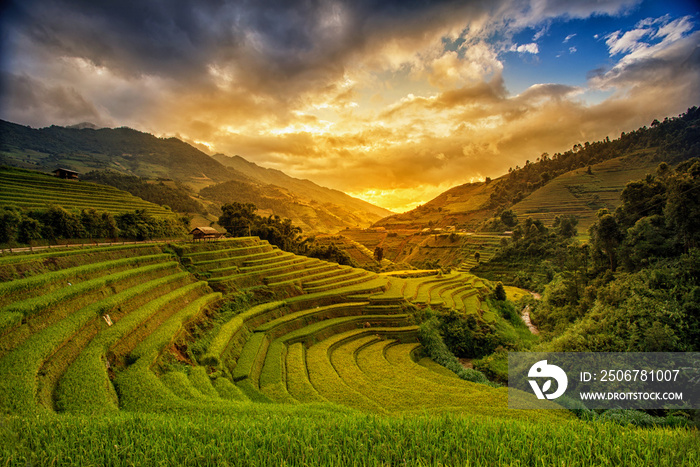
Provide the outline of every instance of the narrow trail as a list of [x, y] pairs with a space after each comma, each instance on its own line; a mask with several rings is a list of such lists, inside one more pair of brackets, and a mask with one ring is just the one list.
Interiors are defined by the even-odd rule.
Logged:
[[[528, 304], [521, 312], [521, 316], [523, 320], [532, 334], [538, 335], [539, 331], [537, 327], [531, 322], [530, 315], [530, 307]], [[542, 296], [538, 293], [534, 292], [529, 292], [536, 300], [540, 300]]]
[[21, 252], [32, 252], [50, 249], [73, 248], [93, 247], [102, 246], [112, 246], [133, 244], [156, 243], [165, 243], [169, 242], [184, 241], [181, 239], [160, 239], [158, 240], [128, 241], [98, 242], [94, 242], [86, 241], [82, 243], [49, 245], [5, 248], [0, 249], [0, 255], [5, 254], [9, 254]]
[[521, 312], [521, 316], [523, 320], [532, 334], [538, 335], [539, 331], [537, 327], [533, 324], [532, 323], [530, 317], [530, 308], [528, 304]]

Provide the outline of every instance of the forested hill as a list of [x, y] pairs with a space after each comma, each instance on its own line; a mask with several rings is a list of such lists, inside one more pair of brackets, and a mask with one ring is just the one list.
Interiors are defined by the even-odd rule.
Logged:
[[68, 168], [83, 173], [93, 170], [109, 169], [145, 178], [169, 178], [188, 183], [198, 188], [214, 183], [231, 180], [247, 181], [248, 177], [227, 169], [203, 152], [176, 138], [159, 138], [150, 134], [124, 127], [115, 129], [67, 128], [57, 126], [35, 129], [0, 120], [0, 149], [2, 156], [0, 163], [44, 171], [52, 171], [58, 166]]
[[[595, 166], [618, 158], [623, 170], [615, 172], [612, 180], [605, 173], [609, 168], [598, 172], [598, 178], [595, 182], [606, 192], [609, 199], [615, 201], [619, 200], [619, 194], [626, 183], [639, 178], [637, 169], [643, 171], [663, 161], [673, 165], [700, 154], [700, 110], [693, 106], [685, 113], [673, 118], [667, 118], [662, 121], [655, 120], [649, 125], [628, 133], [622, 133], [618, 139], [576, 144], [566, 152], [553, 154], [543, 153], [533, 161], [525, 161], [523, 167], [510, 168], [508, 174], [496, 179], [474, 184], [467, 184], [450, 189], [424, 205], [406, 213], [395, 215], [384, 219], [374, 225], [388, 227], [416, 227], [453, 225], [470, 229], [478, 228], [487, 219], [527, 199], [555, 180], [578, 169], [588, 170], [589, 165], [592, 173], [596, 173]], [[594, 192], [587, 201], [592, 201], [590, 209], [593, 214], [601, 207], [613, 207], [600, 202]], [[540, 200], [535, 200], [535, 206], [527, 206], [520, 214], [527, 215], [538, 211]], [[575, 185], [564, 184], [563, 190], [574, 192], [581, 187], [577, 181]], [[629, 172], [630, 176], [625, 179], [624, 172]], [[553, 221], [545, 217], [544, 222]], [[575, 197], [580, 193], [572, 193]]]

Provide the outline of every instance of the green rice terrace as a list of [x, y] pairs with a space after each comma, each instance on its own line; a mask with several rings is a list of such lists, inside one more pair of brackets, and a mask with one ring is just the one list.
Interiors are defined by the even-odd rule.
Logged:
[[63, 180], [47, 174], [20, 169], [0, 168], [0, 206], [9, 206], [30, 209], [42, 209], [54, 205], [60, 206], [69, 210], [94, 209], [98, 211], [119, 214], [139, 210], [143, 210], [148, 214], [155, 217], [164, 217], [175, 218], [175, 213], [159, 205], [145, 201], [128, 193], [109, 186], [96, 184], [87, 182]]
[[77, 248], [0, 256], [0, 465], [551, 465], [698, 465], [697, 432], [685, 429], [639, 429], [610, 423], [581, 421], [568, 411], [508, 410], [506, 388], [466, 381], [430, 359], [419, 340], [421, 316], [428, 311], [458, 313], [495, 326], [510, 326], [488, 302], [493, 285], [465, 271], [446, 274], [403, 272], [380, 274], [287, 253], [254, 236], [203, 243], [169, 243]]
[[573, 215], [579, 219], [578, 228], [582, 235], [587, 236], [588, 228], [595, 222], [597, 210], [607, 208], [612, 211], [621, 204], [620, 193], [629, 181], [644, 178], [646, 174], [654, 172], [659, 162], [633, 158], [633, 163], [627, 160], [634, 156], [616, 158], [593, 165], [590, 170], [582, 168], [561, 175], [513, 206], [513, 210], [521, 218], [541, 219], [547, 225], [551, 225], [556, 216]]

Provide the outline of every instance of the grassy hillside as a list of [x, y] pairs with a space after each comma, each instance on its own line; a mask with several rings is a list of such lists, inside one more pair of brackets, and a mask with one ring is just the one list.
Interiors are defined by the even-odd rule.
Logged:
[[155, 464], [187, 465], [374, 464], [444, 465], [489, 464], [598, 464], [695, 465], [700, 459], [695, 432], [682, 429], [638, 429], [608, 423], [579, 421], [567, 412], [508, 410], [505, 389], [463, 381], [422, 355], [412, 303], [471, 315], [488, 323], [502, 320], [483, 298], [491, 289], [483, 281], [466, 273], [408, 278], [380, 276], [283, 252], [256, 238], [240, 238], [212, 243], [102, 247], [2, 256], [0, 265], [0, 461], [4, 464], [104, 465]]
[[347, 229], [334, 236], [334, 243], [350, 254], [362, 265], [372, 265], [377, 262], [370, 262], [375, 248], [380, 247], [383, 251], [383, 258], [393, 263], [405, 264], [418, 268], [452, 268], [467, 271], [478, 264], [475, 254], [479, 253], [479, 261], [486, 262], [492, 257], [504, 237], [498, 234], [462, 232], [447, 232], [437, 229], [426, 231], [411, 229], [388, 229], [375, 227], [370, 229]]
[[116, 214], [140, 210], [144, 210], [149, 214], [157, 217], [176, 218], [175, 214], [162, 206], [145, 201], [130, 194], [112, 187], [87, 182], [63, 180], [47, 174], [33, 171], [16, 169], [5, 167], [0, 167], [0, 206], [11, 206], [29, 209], [43, 209], [53, 205], [60, 206], [68, 210], [94, 209], [98, 211]]
[[621, 204], [620, 195], [625, 185], [631, 181], [644, 178], [647, 174], [654, 173], [659, 161], [641, 157], [644, 153], [613, 159], [591, 166], [590, 170], [582, 168], [563, 174], [514, 205], [511, 209], [521, 218], [530, 217], [541, 220], [547, 225], [551, 225], [556, 216], [573, 215], [578, 219], [578, 232], [585, 234], [596, 219], [596, 214], [599, 209], [606, 208], [612, 211]]
[[[386, 217], [364, 231], [353, 229], [346, 230], [340, 233], [358, 242], [372, 251], [378, 246], [384, 248], [385, 258], [398, 262], [406, 262], [416, 267], [435, 266], [459, 266], [466, 271], [478, 264], [474, 256], [478, 251], [482, 263], [492, 256], [501, 239], [496, 235], [511, 229], [497, 220], [503, 211], [510, 209], [521, 219], [529, 218], [538, 219], [551, 226], [556, 216], [571, 215], [577, 217], [579, 237], [587, 237], [587, 231], [600, 208], [614, 209], [620, 205], [620, 195], [626, 184], [654, 172], [662, 160], [672, 166], [697, 154], [699, 147], [700, 111], [695, 107], [678, 117], [654, 122], [652, 126], [621, 134], [621, 138], [574, 145], [571, 150], [551, 156], [545, 152], [533, 162], [527, 160], [523, 167], [511, 168], [507, 174], [493, 180], [454, 187], [414, 210]], [[480, 232], [480, 236], [463, 237], [460, 242], [444, 240], [439, 233], [453, 228], [457, 233]], [[425, 229], [438, 234], [432, 240], [418, 236]]]
[[[0, 258], [0, 336], [1, 411], [8, 415], [51, 412], [108, 413], [124, 407], [145, 408], [144, 404], [180, 404], [206, 398], [192, 396], [200, 392], [216, 403], [226, 394], [245, 399], [297, 404], [327, 400], [360, 409], [387, 413], [368, 389], [357, 388], [357, 376], [336, 375], [332, 358], [336, 351], [345, 358], [345, 345], [374, 342], [381, 356], [392, 342], [413, 344], [397, 347], [397, 368], [410, 364], [410, 355], [418, 351], [416, 322], [407, 303], [452, 309], [491, 323], [501, 319], [485, 300], [490, 288], [476, 277], [465, 274], [402, 279], [286, 253], [253, 236], [204, 244], [167, 244], [90, 248], [12, 255]], [[213, 328], [208, 321], [217, 315], [217, 303], [223, 306], [224, 293], [239, 297], [257, 297], [258, 305], [244, 305]], [[406, 398], [390, 411], [414, 411], [416, 397], [430, 407], [446, 404], [405, 387]], [[502, 400], [504, 393], [485, 386], [473, 387], [451, 375], [443, 384], [460, 385], [487, 396], [485, 407]], [[204, 323], [208, 336], [189, 352], [185, 323]], [[155, 391], [147, 402], [138, 389], [149, 380]], [[391, 386], [391, 372], [367, 378]], [[474, 402], [452, 400], [449, 404], [469, 411]], [[339, 387], [347, 388], [347, 400], [338, 396]], [[177, 354], [189, 365], [178, 365], [172, 356]], [[375, 360], [371, 353], [357, 362]], [[429, 373], [434, 380], [446, 377]]]
[[230, 203], [234, 202], [255, 204], [260, 215], [266, 216], [273, 215], [291, 219], [295, 225], [301, 227], [305, 234], [324, 233], [330, 233], [349, 227], [364, 227], [379, 219], [378, 215], [364, 211], [357, 211], [345, 205], [328, 202], [322, 197], [316, 199], [303, 196], [287, 189], [274, 185], [264, 185], [234, 181], [230, 181], [204, 188], [199, 192], [202, 198], [220, 204]]
[[425, 204], [405, 213], [390, 216], [376, 223], [373, 227], [383, 227], [390, 230], [401, 229], [420, 229], [430, 227], [442, 227], [455, 226], [461, 229], [473, 230], [485, 219], [491, 217], [496, 209], [490, 204], [493, 187], [492, 183], [471, 183], [452, 188]]

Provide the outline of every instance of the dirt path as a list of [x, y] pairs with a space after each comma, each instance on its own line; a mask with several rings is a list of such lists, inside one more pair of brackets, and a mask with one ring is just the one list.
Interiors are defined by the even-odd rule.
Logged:
[[[531, 323], [530, 314], [530, 308], [528, 304], [521, 312], [521, 316], [531, 333], [536, 335], [539, 334], [539, 331], [535, 325]], [[541, 295], [535, 292], [529, 291], [535, 300], [541, 300]]]
[[22, 252], [33, 252], [47, 249], [76, 248], [99, 246], [112, 246], [133, 244], [156, 243], [164, 243], [176, 241], [182, 241], [177, 239], [162, 239], [160, 240], [128, 241], [102, 242], [91, 242], [87, 241], [82, 243], [49, 245], [26, 247], [6, 248], [0, 249], [0, 254]]
[[472, 359], [468, 358], [458, 358], [459, 362], [462, 366], [463, 367], [467, 369], [473, 369]]
[[521, 316], [531, 333], [536, 335], [539, 334], [539, 330], [537, 328], [534, 324], [532, 324], [530, 317], [530, 308], [528, 304], [521, 312]]

